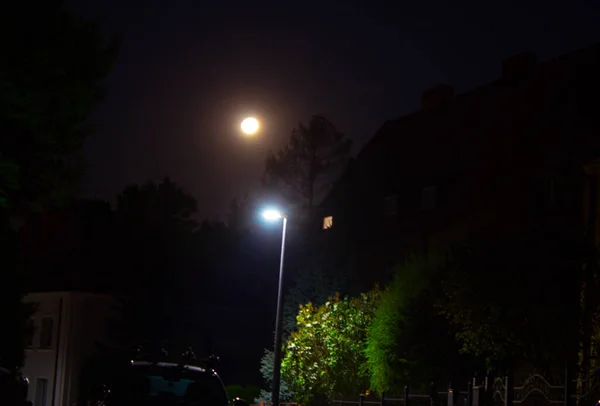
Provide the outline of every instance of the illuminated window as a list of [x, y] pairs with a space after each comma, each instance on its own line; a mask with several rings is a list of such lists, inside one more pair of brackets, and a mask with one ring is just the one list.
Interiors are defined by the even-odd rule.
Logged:
[[333, 216], [327, 216], [323, 218], [323, 228], [324, 230], [332, 228], [333, 224]]

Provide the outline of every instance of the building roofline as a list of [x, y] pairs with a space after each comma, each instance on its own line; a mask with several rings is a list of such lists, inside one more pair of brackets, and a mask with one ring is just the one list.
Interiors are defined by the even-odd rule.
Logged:
[[[355, 156], [354, 163], [359, 165], [364, 156], [379, 143], [384, 141], [391, 136], [390, 131], [399, 129], [408, 124], [413, 120], [424, 120], [437, 114], [441, 111], [448, 111], [445, 109], [455, 107], [459, 104], [469, 102], [472, 98], [476, 97], [500, 90], [506, 82], [506, 78], [502, 75], [487, 83], [482, 84], [464, 92], [456, 95], [449, 101], [448, 105], [436, 110], [426, 110], [418, 109], [393, 119], [386, 120], [380, 128], [369, 139]], [[531, 72], [535, 75], [544, 70], [550, 68], [555, 65], [571, 61], [572, 64], [577, 64], [577, 61], [595, 54], [600, 55], [600, 42], [596, 42], [584, 46], [572, 49], [568, 52], [546, 60], [536, 63]], [[340, 182], [336, 182], [333, 187], [318, 206], [321, 206], [329, 200], [333, 198], [333, 194], [335, 194]]]
[[[376, 140], [380, 139], [383, 134], [390, 127], [400, 126], [410, 120], [426, 117], [436, 113], [436, 111], [425, 111], [418, 109], [393, 119], [388, 119], [367, 142], [355, 156], [358, 161], [373, 145]], [[573, 58], [593, 52], [600, 52], [600, 41], [586, 46], [574, 49], [567, 53], [559, 55], [544, 61], [538, 62], [534, 69], [537, 71], [567, 60]], [[493, 90], [504, 84], [504, 77], [501, 76], [487, 83], [475, 87], [462, 93], [455, 95], [450, 102], [450, 105], [455, 105], [464, 101], [469, 98], [484, 92]]]

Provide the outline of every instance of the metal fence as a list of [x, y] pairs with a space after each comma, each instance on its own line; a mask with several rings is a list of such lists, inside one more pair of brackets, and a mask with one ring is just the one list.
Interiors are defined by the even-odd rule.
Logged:
[[540, 374], [535, 373], [530, 375], [519, 384], [515, 384], [510, 377], [506, 376], [493, 378], [487, 377], [480, 382], [474, 379], [466, 385], [466, 390], [462, 391], [454, 388], [450, 388], [444, 392], [435, 391], [433, 383], [429, 394], [412, 394], [407, 386], [405, 387], [403, 396], [399, 398], [395, 397], [387, 397], [384, 392], [380, 398], [374, 399], [361, 395], [352, 401], [346, 400], [333, 400], [332, 406], [571, 406], [600, 406], [598, 399], [593, 398], [594, 394], [600, 396], [600, 384], [597, 391], [579, 395], [570, 389], [574, 387], [569, 380], [558, 383], [549, 381]]
[[[450, 387], [442, 392], [435, 390], [435, 385], [431, 384], [428, 394], [412, 393], [409, 387], [405, 387], [402, 396], [394, 396], [383, 393], [378, 397], [361, 394], [352, 398], [334, 399], [330, 402], [330, 406], [600, 406], [600, 383], [596, 382], [587, 386], [587, 391], [578, 390], [577, 380], [568, 379], [566, 375], [563, 380], [556, 381], [546, 379], [543, 375], [535, 373], [516, 383], [509, 376], [491, 377], [486, 377], [479, 382], [475, 378], [464, 386], [462, 390]], [[300, 406], [296, 403], [281, 403], [282, 406]], [[250, 406], [271, 406], [267, 402]]]
[[429, 394], [412, 394], [408, 386], [404, 388], [404, 392], [402, 397], [386, 396], [385, 392], [378, 398], [370, 398], [363, 394], [359, 395], [356, 400], [338, 400], [334, 399], [331, 403], [332, 406], [425, 406], [470, 406], [469, 401], [469, 391], [456, 391], [451, 388], [443, 392], [436, 391], [432, 383]]

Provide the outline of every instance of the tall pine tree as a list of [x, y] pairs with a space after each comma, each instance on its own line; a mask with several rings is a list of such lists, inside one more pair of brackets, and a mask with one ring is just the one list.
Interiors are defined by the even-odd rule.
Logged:
[[[284, 199], [289, 206], [300, 208], [304, 219], [311, 219], [313, 209], [330, 188], [334, 180], [341, 172], [349, 157], [352, 145], [352, 141], [344, 136], [332, 123], [322, 115], [314, 115], [306, 125], [301, 122], [292, 132], [288, 144], [276, 153], [270, 152], [266, 159], [263, 182], [269, 189], [274, 190]], [[296, 218], [299, 219], [299, 213], [295, 211]]]

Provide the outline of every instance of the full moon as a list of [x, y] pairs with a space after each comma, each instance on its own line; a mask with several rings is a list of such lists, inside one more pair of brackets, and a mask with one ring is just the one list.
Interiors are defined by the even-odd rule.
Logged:
[[257, 132], [259, 128], [259, 124], [257, 120], [256, 119], [252, 117], [247, 117], [249, 118], [244, 119], [241, 124], [241, 128], [244, 133], [248, 135], [252, 135], [256, 133]]

